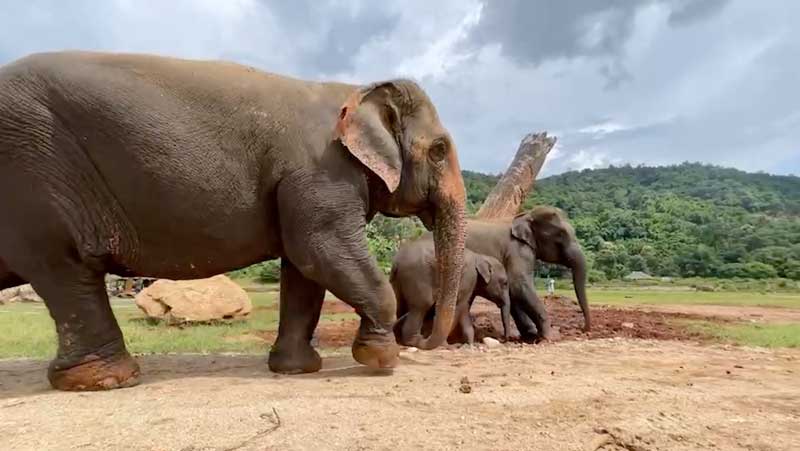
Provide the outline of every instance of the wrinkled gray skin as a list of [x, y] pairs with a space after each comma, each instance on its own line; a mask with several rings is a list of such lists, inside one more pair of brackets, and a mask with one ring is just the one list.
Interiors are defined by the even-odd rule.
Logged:
[[551, 207], [537, 207], [527, 213], [522, 213], [509, 220], [467, 220], [467, 249], [495, 257], [503, 263], [508, 274], [512, 316], [523, 340], [527, 342], [552, 338], [552, 331], [545, 307], [535, 292], [533, 277], [536, 259], [565, 266], [571, 269], [577, 297], [584, 316], [585, 330], [591, 329], [590, 316], [585, 288], [586, 280], [586, 265], [584, 256], [575, 236], [574, 230], [561, 210]]
[[[395, 332], [398, 342], [405, 345], [413, 346], [423, 333], [425, 320], [435, 308], [433, 293], [435, 270], [433, 242], [423, 238], [402, 243], [394, 259], [390, 279], [397, 301], [397, 314], [398, 320], [395, 326]], [[466, 250], [464, 254], [464, 264], [456, 306], [455, 321], [451, 335], [455, 332], [466, 340], [469, 345], [474, 344], [474, 328], [469, 311], [476, 296], [481, 296], [495, 303], [501, 310], [501, 316], [504, 329], [504, 338], [508, 339], [508, 329], [510, 318], [510, 303], [508, 291], [508, 281], [504, 267], [497, 259]]]
[[399, 353], [392, 330], [397, 309], [392, 288], [368, 250], [364, 227], [378, 211], [391, 217], [417, 215], [434, 234], [436, 243], [437, 313], [434, 335], [416, 345], [429, 349], [444, 343], [451, 326], [462, 267], [464, 190], [455, 147], [428, 97], [413, 81], [395, 80], [365, 86], [301, 81], [226, 62], [194, 61], [143, 55], [66, 52], [32, 55], [0, 69], [0, 289], [30, 282], [46, 303], [58, 331], [58, 352], [47, 373], [53, 387], [65, 390], [99, 390], [135, 384], [140, 370], [125, 348], [122, 335], [110, 308], [103, 281], [106, 273], [177, 279], [204, 278], [267, 259], [282, 258], [279, 334], [268, 358], [271, 370], [284, 373], [319, 371], [320, 355], [310, 346], [326, 289], [353, 306], [362, 319], [353, 346], [354, 359], [371, 367], [393, 367]]

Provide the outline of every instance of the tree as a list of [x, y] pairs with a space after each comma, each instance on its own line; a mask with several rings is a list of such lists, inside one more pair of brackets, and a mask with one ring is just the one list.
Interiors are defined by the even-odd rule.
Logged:
[[556, 143], [556, 137], [548, 137], [546, 132], [534, 134], [529, 134], [524, 137], [510, 166], [488, 195], [479, 210], [476, 216], [483, 219], [490, 219], [514, 216], [519, 210], [521, 205], [532, 189], [535, 180], [544, 163], [547, 156]]
[[772, 278], [777, 277], [778, 274], [776, 269], [770, 265], [764, 263], [758, 262], [749, 262], [744, 265], [746, 273], [748, 274], [748, 277], [757, 279]]

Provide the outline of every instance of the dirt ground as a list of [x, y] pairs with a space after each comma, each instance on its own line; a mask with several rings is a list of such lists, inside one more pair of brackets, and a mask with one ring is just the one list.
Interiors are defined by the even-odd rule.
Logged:
[[[604, 306], [592, 306], [592, 331], [587, 333], [583, 331], [583, 319], [578, 307], [571, 299], [559, 297], [546, 297], [544, 301], [554, 326], [558, 328], [562, 340], [586, 340], [616, 337], [669, 340], [700, 340], [704, 338], [700, 333], [681, 326], [681, 322], [687, 320], [699, 320], [724, 322], [735, 318], [739, 313], [733, 312], [726, 315], [722, 313], [726, 307], [706, 311], [698, 310], [690, 313], [682, 312], [683, 308], [671, 310], [616, 308]], [[316, 332], [315, 345], [329, 348], [346, 347], [351, 344], [359, 323], [357, 319], [331, 320], [321, 322]], [[476, 341], [480, 342], [485, 337], [502, 338], [502, 325], [498, 308], [491, 302], [478, 298], [471, 309], [476, 329]], [[350, 313], [354, 312], [350, 306], [334, 298], [326, 299], [323, 309], [323, 314]], [[267, 330], [253, 333], [267, 343], [273, 343], [276, 337], [276, 331]], [[512, 323], [511, 335], [513, 343], [518, 341], [518, 332]], [[800, 321], [800, 311], [786, 309], [782, 316], [796, 314]], [[458, 335], [453, 335], [450, 342], [457, 343], [462, 341]], [[761, 312], [761, 317], [770, 313]], [[762, 308], [761, 310], [779, 310]], [[738, 311], [743, 308], [733, 307]]]
[[[628, 308], [593, 308], [594, 330], [583, 334], [581, 314], [569, 300], [547, 299], [548, 309], [563, 338], [561, 342], [531, 345], [512, 342], [494, 348], [453, 346], [435, 351], [404, 350], [397, 370], [376, 372], [357, 365], [345, 351], [325, 351], [324, 370], [316, 374], [283, 377], [269, 372], [262, 356], [210, 355], [139, 356], [143, 374], [141, 386], [103, 393], [66, 393], [50, 390], [45, 377], [46, 361], [0, 359], [0, 450], [133, 450], [218, 451], [280, 449], [285, 450], [329, 450], [467, 449], [484, 450], [800, 450], [800, 350], [771, 350], [712, 344], [681, 327], [676, 320], [721, 317], [718, 321], [748, 318], [751, 313], [764, 317], [768, 312], [671, 311], [660, 306], [647, 312]], [[341, 321], [325, 320], [319, 326], [316, 342], [325, 348], [349, 346], [358, 323], [347, 316]], [[479, 301], [473, 308], [480, 336], [499, 336], [499, 316], [495, 306]], [[326, 302], [326, 313], [351, 312], [345, 304]], [[271, 342], [275, 335], [264, 331], [255, 334]]]
[[258, 450], [271, 449], [312, 450], [333, 449], [362, 450], [431, 449], [522, 450], [793, 450], [800, 449], [800, 352], [699, 345], [688, 342], [614, 338], [539, 345], [510, 344], [497, 349], [482, 348], [403, 353], [401, 364], [394, 372], [372, 372], [357, 365], [346, 355], [327, 356], [323, 372], [300, 376], [279, 376], [268, 372], [261, 356], [150, 356], [139, 358], [145, 375], [139, 387], [100, 393], [66, 393], [49, 390], [44, 379], [45, 361], [0, 361], [0, 450]]

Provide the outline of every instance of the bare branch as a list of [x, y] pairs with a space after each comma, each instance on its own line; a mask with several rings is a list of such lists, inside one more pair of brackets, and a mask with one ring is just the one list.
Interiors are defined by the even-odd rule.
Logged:
[[477, 214], [478, 219], [494, 219], [514, 216], [519, 210], [524, 200], [532, 189], [536, 178], [544, 163], [547, 156], [554, 146], [557, 140], [555, 137], [548, 137], [546, 132], [527, 134], [521, 142], [515, 157], [511, 164], [503, 176], [489, 194]]

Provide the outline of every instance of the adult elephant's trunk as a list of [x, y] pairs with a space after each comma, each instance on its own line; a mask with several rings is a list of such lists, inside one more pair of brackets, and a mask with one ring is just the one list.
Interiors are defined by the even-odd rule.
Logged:
[[435, 308], [435, 316], [432, 331], [428, 338], [420, 338], [416, 344], [417, 348], [429, 350], [444, 344], [452, 329], [454, 313], [463, 267], [463, 259], [466, 229], [464, 209], [465, 195], [463, 181], [457, 159], [454, 157], [448, 160], [448, 173], [444, 175], [434, 196], [436, 208], [433, 232], [436, 261], [436, 282], [434, 290]]
[[587, 274], [585, 257], [576, 243], [567, 250], [567, 257], [572, 273], [575, 292], [584, 317], [584, 330], [588, 332], [591, 328], [590, 312], [588, 305], [588, 300], [586, 294], [586, 282]]

